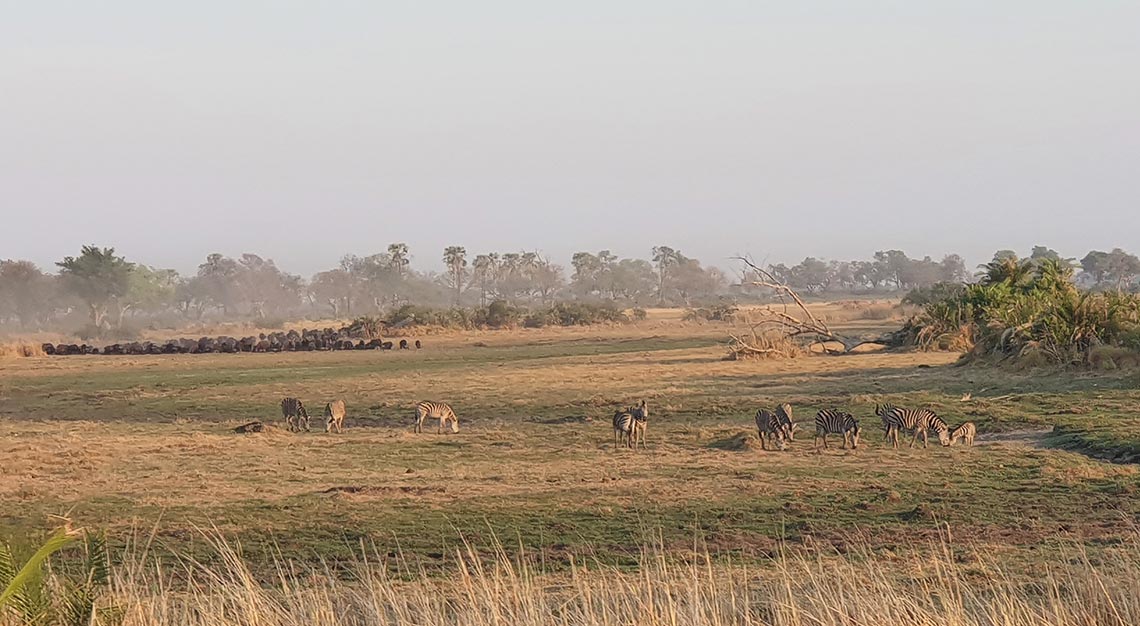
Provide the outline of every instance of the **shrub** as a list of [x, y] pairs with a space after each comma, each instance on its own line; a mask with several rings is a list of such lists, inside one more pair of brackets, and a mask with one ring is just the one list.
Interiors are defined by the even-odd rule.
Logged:
[[738, 308], [734, 305], [730, 304], [722, 304], [707, 308], [688, 309], [683, 316], [683, 321], [732, 321], [738, 312]]
[[385, 325], [383, 321], [375, 317], [363, 316], [355, 319], [345, 329], [351, 337], [360, 338], [369, 341], [382, 336]]
[[509, 328], [517, 325], [522, 314], [519, 309], [502, 300], [497, 300], [490, 303], [486, 309], [482, 309], [474, 316], [475, 326], [495, 328]]
[[940, 282], [926, 286], [918, 287], [910, 291], [902, 298], [901, 303], [906, 305], [923, 306], [936, 302], [955, 298], [961, 296], [967, 286], [961, 283]]
[[586, 325], [599, 323], [628, 322], [628, 317], [613, 304], [590, 304], [574, 302], [556, 304], [547, 311], [547, 319], [553, 324], [564, 326]]
[[642, 321], [646, 320], [648, 316], [647, 311], [643, 308], [638, 307], [631, 310], [631, 314], [633, 321]]
[[920, 314], [908, 322], [904, 330], [912, 344], [928, 349], [962, 349], [974, 357], [996, 357], [1000, 359], [1024, 360], [1027, 364], [1092, 365], [1104, 368], [1114, 368], [1122, 359], [1114, 357], [1092, 357], [1099, 345], [1137, 351], [1140, 335], [1140, 297], [1132, 294], [1081, 292], [1053, 266], [1044, 266], [1044, 270], [1031, 279], [1009, 280], [966, 286], [946, 297], [927, 303]]

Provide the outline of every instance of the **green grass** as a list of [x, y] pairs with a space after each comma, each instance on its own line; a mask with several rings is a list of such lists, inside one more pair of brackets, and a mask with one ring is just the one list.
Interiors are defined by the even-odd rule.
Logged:
[[[50, 525], [50, 515], [66, 514], [86, 526], [107, 528], [118, 542], [156, 527], [158, 548], [209, 557], [194, 528], [215, 526], [237, 541], [251, 562], [269, 564], [274, 554], [311, 562], [349, 561], [364, 545], [429, 566], [443, 565], [465, 538], [480, 547], [498, 536], [557, 567], [583, 552], [622, 566], [635, 563], [639, 546], [655, 541], [681, 549], [699, 538], [720, 554], [766, 559], [783, 540], [796, 549], [845, 552], [854, 542], [891, 553], [920, 550], [946, 524], [1030, 570], [1060, 538], [1098, 545], [1120, 540], [1140, 509], [1136, 466], [1106, 463], [1101, 457], [1129, 460], [1140, 451], [1140, 423], [1130, 409], [1140, 398], [1134, 373], [1012, 372], [975, 366], [955, 367], [951, 355], [891, 354], [804, 358], [780, 362], [723, 362], [723, 328], [710, 325], [661, 332], [618, 329], [599, 333], [492, 334], [444, 342], [419, 352], [144, 357], [84, 357], [25, 360], [0, 366], [0, 439], [12, 460], [9, 478], [0, 489], [0, 533], [19, 536]], [[884, 448], [873, 406], [882, 401], [933, 408], [951, 422], [976, 421], [986, 446], [892, 450]], [[317, 413], [324, 400], [345, 396], [350, 407], [344, 436], [279, 432], [241, 436], [228, 429], [251, 418], [279, 420], [277, 404], [283, 395], [298, 395]], [[860, 451], [812, 452], [810, 417], [822, 406], [846, 407], [861, 417], [866, 435]], [[789, 453], [760, 452], [753, 438], [752, 413], [780, 401], [791, 401], [803, 428]], [[614, 452], [608, 420], [613, 408], [644, 396], [651, 402], [650, 450]], [[410, 434], [411, 405], [426, 397], [450, 401], [460, 413], [462, 430], [458, 435]]]

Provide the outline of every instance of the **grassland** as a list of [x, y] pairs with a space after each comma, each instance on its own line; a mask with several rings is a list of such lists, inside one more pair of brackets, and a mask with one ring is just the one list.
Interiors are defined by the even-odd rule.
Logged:
[[[462, 542], [487, 550], [499, 539], [555, 570], [569, 565], [572, 555], [589, 555], [620, 568], [637, 564], [646, 543], [682, 554], [698, 539], [714, 556], [740, 562], [764, 562], [781, 550], [831, 554], [915, 555], [946, 529], [1016, 572], [1030, 573], [1061, 545], [1077, 544], [1094, 555], [1130, 539], [1140, 507], [1140, 475], [1132, 462], [1140, 451], [1139, 380], [1136, 373], [1010, 372], [990, 367], [955, 366], [955, 355], [943, 353], [881, 353], [768, 361], [724, 361], [725, 325], [689, 323], [659, 313], [644, 323], [617, 327], [473, 333], [429, 337], [423, 351], [33, 358], [0, 361], [0, 534], [17, 537], [49, 526], [54, 514], [108, 530], [119, 542], [154, 531], [156, 549], [213, 558], [196, 527], [217, 527], [254, 567], [268, 567], [274, 557], [346, 568], [364, 546], [388, 558], [428, 569], [445, 567]], [[815, 452], [804, 434], [784, 453], [759, 451], [751, 417], [757, 407], [791, 401], [806, 432], [815, 409], [838, 405], [861, 416], [866, 435], [859, 450]], [[884, 401], [932, 407], [952, 423], [972, 419], [982, 432], [977, 447], [890, 450], [883, 445], [872, 406]], [[314, 407], [341, 396], [350, 407], [345, 434], [233, 433], [232, 427], [255, 418], [279, 423], [278, 401], [294, 394]], [[652, 410], [648, 451], [614, 450], [609, 422], [613, 408], [645, 397]], [[411, 434], [412, 405], [420, 399], [449, 400], [461, 414], [460, 434]], [[850, 332], [875, 332], [892, 321], [845, 321]]]

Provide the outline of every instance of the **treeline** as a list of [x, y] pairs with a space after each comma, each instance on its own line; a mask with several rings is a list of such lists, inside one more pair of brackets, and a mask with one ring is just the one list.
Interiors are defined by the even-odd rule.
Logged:
[[[576, 317], [555, 306], [564, 303], [603, 305], [609, 310], [661, 306], [695, 307], [760, 300], [770, 295], [766, 289], [753, 286], [753, 275], [730, 280], [720, 268], [708, 266], [670, 246], [653, 247], [648, 259], [619, 257], [607, 250], [575, 253], [568, 269], [532, 251], [469, 254], [463, 246], [448, 246], [442, 253], [444, 272], [419, 271], [411, 267], [408, 245], [393, 242], [384, 252], [366, 256], [346, 255], [336, 267], [306, 278], [282, 270], [272, 260], [248, 253], [236, 258], [210, 253], [191, 276], [129, 260], [112, 249], [85, 245], [77, 256], [61, 259], [51, 273], [27, 261], [0, 260], [0, 327], [10, 330], [58, 329], [93, 336], [118, 333], [127, 337], [137, 327], [175, 328], [189, 321], [253, 319], [268, 327], [290, 319], [394, 315], [418, 307], [439, 311], [456, 310], [455, 316], [488, 314], [491, 304], [500, 303], [495, 312], [511, 311], [509, 318], [539, 324], [542, 318]], [[797, 265], [771, 264], [771, 273], [802, 293], [824, 298], [831, 294], [864, 294], [906, 291], [938, 284], [968, 282], [973, 278], [961, 256], [913, 259], [898, 249], [876, 252], [870, 260], [828, 261], [809, 256]], [[1082, 286], [1128, 290], [1135, 287], [1140, 259], [1119, 249], [1110, 252], [1092, 251], [1081, 260], [1061, 259], [1083, 271], [1074, 278]], [[1037, 247], [1024, 262], [1060, 256], [1049, 248]], [[1017, 258], [1012, 252], [1002, 251], [995, 258]]]
[[337, 266], [307, 279], [280, 269], [271, 259], [248, 253], [236, 258], [210, 253], [192, 276], [131, 261], [111, 248], [84, 246], [78, 255], [57, 261], [54, 273], [46, 272], [29, 261], [0, 260], [0, 327], [19, 330], [61, 329], [88, 337], [130, 335], [142, 324], [170, 329], [191, 321], [247, 319], [269, 326], [298, 318], [344, 318], [381, 315], [395, 324], [417, 311], [416, 324], [447, 320], [447, 325], [558, 324], [610, 320], [620, 309], [653, 306], [688, 306], [717, 300], [728, 293], [728, 281], [724, 273], [665, 245], [652, 249], [652, 260], [620, 258], [607, 251], [575, 253], [569, 278], [565, 269], [536, 252], [526, 251], [469, 255], [463, 246], [448, 246], [443, 252], [444, 272], [418, 271], [411, 267], [408, 245], [394, 242], [383, 252], [366, 256], [346, 255]]

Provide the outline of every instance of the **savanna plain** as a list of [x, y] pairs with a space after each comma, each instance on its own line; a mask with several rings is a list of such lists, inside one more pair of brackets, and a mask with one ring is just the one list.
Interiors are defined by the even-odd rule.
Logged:
[[[961, 365], [954, 353], [899, 351], [763, 360], [725, 360], [729, 324], [682, 322], [680, 311], [663, 310], [627, 325], [426, 335], [423, 350], [260, 354], [35, 357], [0, 360], [0, 534], [31, 541], [60, 518], [106, 532], [116, 568], [110, 596], [126, 623], [717, 624], [1140, 624], [1140, 473], [1140, 376], [1135, 370], [1082, 371]], [[971, 420], [979, 427], [975, 445], [887, 447], [873, 407], [881, 402], [932, 409], [952, 425]], [[835, 406], [859, 417], [864, 433], [857, 450], [813, 446], [815, 411]], [[792, 403], [799, 430], [786, 451], [761, 451], [752, 415], [782, 402]], [[645, 450], [616, 448], [610, 421], [614, 410], [644, 398], [651, 409]], [[422, 399], [449, 402], [460, 416], [459, 433], [412, 432], [413, 406]], [[873, 334], [898, 327], [898, 319], [865, 319], [834, 304], [815, 308], [845, 332]], [[278, 406], [284, 396], [300, 397], [315, 416], [311, 433], [287, 433]], [[319, 413], [325, 402], [339, 398], [349, 406], [344, 434], [325, 434]], [[255, 419], [269, 425], [264, 433], [236, 434], [233, 428]]]

